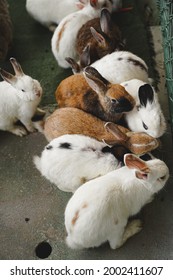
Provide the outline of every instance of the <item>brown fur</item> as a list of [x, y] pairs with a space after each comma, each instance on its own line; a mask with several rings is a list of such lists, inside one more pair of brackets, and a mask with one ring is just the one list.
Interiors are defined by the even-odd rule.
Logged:
[[113, 85], [109, 84], [107, 91], [105, 95], [97, 94], [88, 84], [86, 80], [82, 74], [77, 74], [69, 77], [63, 80], [58, 87], [55, 93], [56, 100], [60, 108], [65, 107], [73, 107], [81, 109], [96, 116], [105, 121], [118, 122], [123, 115], [123, 113], [118, 113], [111, 109], [115, 106], [111, 103], [112, 99], [116, 99], [123, 98], [130, 102], [132, 109], [135, 104], [135, 102], [131, 95], [125, 90], [125, 88], [118, 84]]
[[7, 1], [5, 0], [0, 0], [0, 61], [5, 59], [5, 58], [10, 47], [12, 43], [12, 24], [9, 12], [8, 5]]
[[[100, 24], [100, 18], [96, 18], [91, 20], [90, 20], [85, 24], [81, 27], [77, 35], [76, 44], [76, 49], [79, 56], [81, 55], [85, 47], [89, 44], [90, 46], [90, 64], [97, 60], [98, 59], [110, 53], [111, 53], [117, 49], [121, 50], [123, 45], [123, 41], [122, 39], [121, 32], [118, 26], [112, 23], [111, 29], [108, 35], [104, 34], [101, 29]], [[92, 27], [98, 32], [105, 38], [105, 45], [100, 45], [97, 41], [93, 36], [91, 32], [90, 27]]]
[[[144, 133], [132, 133], [126, 128], [122, 126], [110, 123], [110, 125], [96, 117], [81, 110], [76, 108], [62, 108], [54, 111], [54, 113], [47, 118], [45, 122], [44, 129], [44, 134], [48, 141], [50, 141], [62, 135], [67, 134], [81, 134], [97, 139], [99, 142], [104, 140], [107, 144], [114, 145], [117, 143], [120, 143], [127, 148], [132, 152], [136, 154], [141, 154], [146, 153], [158, 147], [158, 141], [152, 137]], [[143, 144], [139, 148], [137, 144]], [[154, 143], [151, 145], [149, 144]]]
[[74, 226], [76, 222], [79, 217], [79, 211], [76, 211], [75, 215], [72, 220], [72, 222], [71, 222], [73, 226]]
[[67, 20], [63, 25], [58, 35], [57, 42], [56, 41], [57, 50], [59, 50], [59, 44], [62, 36], [65, 29], [66, 24], [70, 21]]

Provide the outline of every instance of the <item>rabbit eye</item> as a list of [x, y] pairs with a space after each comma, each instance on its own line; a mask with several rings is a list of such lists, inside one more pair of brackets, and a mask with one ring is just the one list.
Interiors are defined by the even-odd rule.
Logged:
[[143, 122], [142, 123], [145, 130], [148, 130], [148, 126]]
[[25, 90], [23, 89], [20, 90], [23, 92], [25, 92]]
[[116, 104], [117, 102], [117, 100], [115, 99], [111, 99], [111, 103]]
[[158, 179], [162, 180], [165, 180], [166, 179], [166, 175], [163, 176]]

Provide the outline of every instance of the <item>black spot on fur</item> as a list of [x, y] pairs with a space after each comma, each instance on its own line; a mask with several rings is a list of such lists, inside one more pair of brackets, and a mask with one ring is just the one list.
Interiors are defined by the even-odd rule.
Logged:
[[54, 147], [50, 145], [46, 146], [47, 151], [48, 150], [50, 150]]
[[148, 71], [144, 64], [143, 65], [140, 61], [130, 58], [126, 59], [129, 61], [127, 62], [130, 62], [134, 64], [134, 65], [139, 67], [143, 70], [148, 73]]
[[116, 60], [120, 61], [124, 59], [123, 58], [120, 57]]
[[110, 153], [115, 156], [116, 159], [122, 162], [123, 162], [124, 155], [127, 153], [131, 153], [130, 152], [127, 148], [120, 144], [117, 144], [111, 147], [107, 146], [105, 146], [102, 150], [102, 152], [105, 153]]
[[84, 109], [83, 110], [98, 117], [103, 120], [106, 120], [105, 115], [103, 114], [105, 114], [104, 110], [101, 105], [99, 101], [98, 94], [91, 90], [87, 90], [83, 97], [84, 107]]
[[138, 92], [139, 98], [141, 105], [146, 107], [147, 103], [148, 102], [152, 103], [154, 99], [154, 95], [152, 87], [148, 84], [144, 84], [144, 85], [140, 87]]
[[67, 142], [63, 142], [65, 143], [61, 143], [59, 147], [59, 148], [70, 149], [71, 149], [71, 144]]
[[153, 158], [148, 154], [143, 154], [145, 155], [140, 156], [141, 159], [145, 161], [151, 160]]
[[102, 148], [102, 152], [105, 153], [112, 153], [112, 148], [108, 146], [104, 146], [106, 147]]
[[113, 103], [112, 110], [117, 113], [129, 112], [130, 111], [133, 109], [133, 106], [129, 100], [123, 97], [120, 98], [115, 100], [118, 102]]

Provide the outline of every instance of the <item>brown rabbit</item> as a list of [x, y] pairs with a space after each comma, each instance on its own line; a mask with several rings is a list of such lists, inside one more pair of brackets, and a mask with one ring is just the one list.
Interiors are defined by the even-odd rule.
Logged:
[[102, 8], [101, 14], [100, 18], [95, 18], [90, 20], [81, 27], [77, 35], [76, 44], [76, 49], [79, 56], [82, 54], [86, 46], [90, 46], [90, 64], [109, 53], [110, 53], [116, 50], [122, 50], [124, 47], [124, 43], [122, 39], [121, 32], [119, 28], [116, 24], [112, 22], [110, 13], [106, 8]]
[[109, 122], [105, 122], [96, 117], [81, 110], [76, 108], [61, 108], [54, 111], [46, 120], [44, 126], [44, 134], [47, 140], [50, 141], [62, 135], [67, 134], [82, 134], [96, 139], [99, 141], [105, 141], [109, 145], [114, 145], [120, 143], [129, 150], [133, 153], [138, 154], [144, 154], [152, 150], [157, 148], [159, 144], [157, 140], [145, 133], [135, 133], [130, 131], [126, 128], [122, 126]]
[[73, 75], [67, 78], [61, 82], [57, 89], [55, 93], [56, 99], [59, 107], [75, 107], [81, 109], [98, 117], [103, 120], [107, 121], [118, 122], [124, 113], [131, 111], [135, 105], [135, 102], [133, 98], [121, 85], [117, 84], [110, 84], [106, 79], [101, 76], [95, 68], [89, 66], [84, 69], [83, 74], [79, 74]]

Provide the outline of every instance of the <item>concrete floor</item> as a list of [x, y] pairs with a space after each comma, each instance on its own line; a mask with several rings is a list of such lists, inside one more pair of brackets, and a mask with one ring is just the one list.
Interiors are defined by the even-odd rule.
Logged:
[[[85, 259], [102, 259], [127, 260], [142, 259], [146, 260], [153, 259], [173, 259], [173, 222], [172, 218], [173, 208], [173, 190], [172, 186], [173, 180], [171, 176], [166, 186], [155, 198], [153, 202], [145, 206], [139, 214], [144, 224], [143, 230], [137, 235], [132, 238], [121, 248], [115, 251], [111, 250], [107, 243], [99, 248], [86, 250], [76, 251], [68, 249], [65, 243], [64, 212], [66, 204], [71, 195], [63, 192], [59, 190], [53, 185], [43, 178], [33, 165], [32, 159], [35, 154], [39, 155], [46, 143], [44, 136], [39, 133], [31, 134], [23, 138], [16, 137], [9, 133], [0, 131], [0, 138], [0, 224], [1, 228], [0, 235], [1, 244], [0, 259], [33, 259], [46, 258], [52, 260], [59, 259], [70, 260]], [[169, 122], [169, 112], [167, 98], [167, 93], [165, 87], [165, 82], [160, 30], [158, 26], [152, 28], [154, 36], [157, 66], [157, 68], [160, 73], [161, 82], [159, 85], [160, 99], [168, 124], [168, 128], [166, 133], [162, 138], [162, 146], [157, 152], [158, 157], [165, 161], [169, 167], [171, 175], [173, 171], [172, 142], [172, 137]]]

